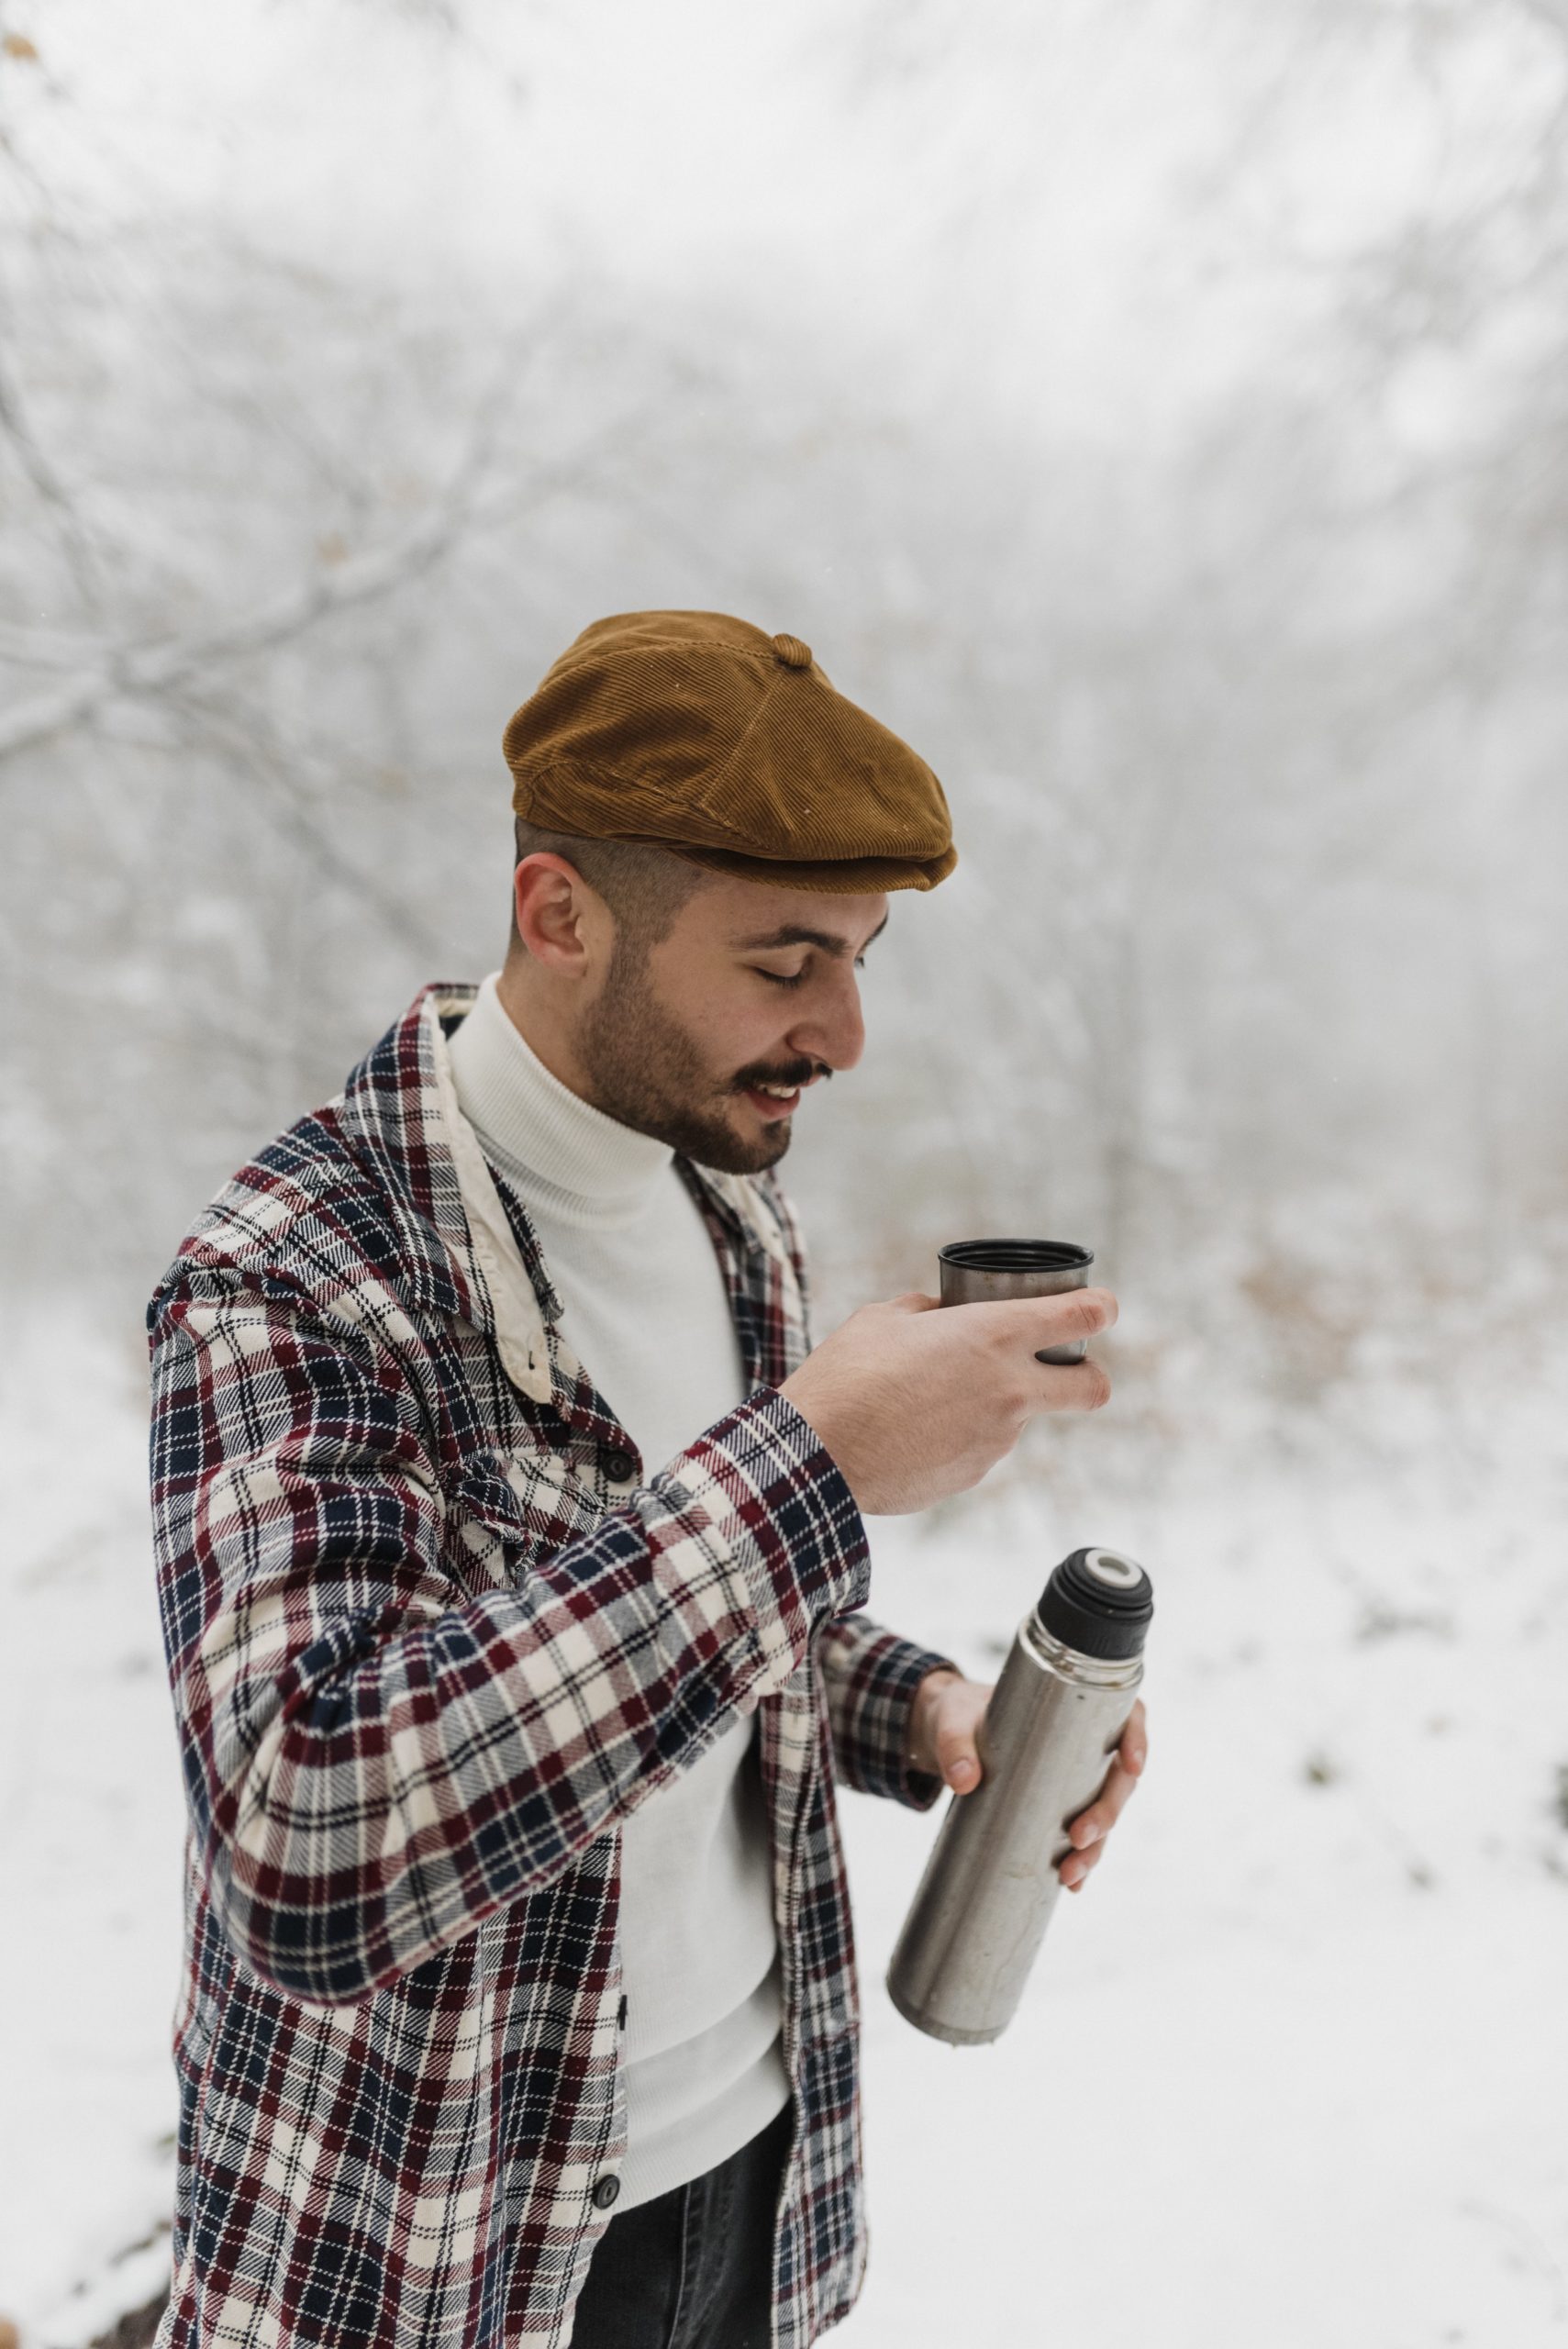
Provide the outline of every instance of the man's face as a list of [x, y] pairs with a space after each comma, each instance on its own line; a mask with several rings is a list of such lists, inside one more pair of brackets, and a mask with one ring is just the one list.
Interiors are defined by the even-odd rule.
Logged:
[[856, 972], [867, 947], [886, 922], [884, 895], [830, 896], [773, 887], [715, 875], [686, 899], [669, 935], [650, 949], [628, 949], [620, 940], [577, 1041], [596, 1107], [710, 1168], [731, 1173], [757, 1173], [782, 1159], [792, 1140], [793, 1116], [806, 1086], [859, 1061], [864, 1039]]

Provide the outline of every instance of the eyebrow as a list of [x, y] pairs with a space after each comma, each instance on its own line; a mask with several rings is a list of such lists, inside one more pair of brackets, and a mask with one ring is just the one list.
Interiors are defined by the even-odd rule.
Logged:
[[[852, 952], [850, 942], [839, 936], [799, 924], [787, 924], [773, 931], [735, 941], [740, 951], [763, 951], [802, 944], [816, 947], [835, 957], [842, 958]], [[890, 915], [885, 915], [877, 929], [864, 943], [868, 946], [885, 930]]]

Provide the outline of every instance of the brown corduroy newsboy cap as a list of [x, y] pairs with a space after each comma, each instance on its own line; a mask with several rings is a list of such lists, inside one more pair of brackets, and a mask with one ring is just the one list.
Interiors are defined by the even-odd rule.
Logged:
[[715, 612], [655, 611], [605, 618], [584, 629], [511, 719], [503, 737], [517, 815], [550, 830], [658, 846], [710, 870], [802, 890], [849, 893], [933, 888], [956, 864], [948, 806], [935, 774], [899, 738], [835, 690], [803, 642]]

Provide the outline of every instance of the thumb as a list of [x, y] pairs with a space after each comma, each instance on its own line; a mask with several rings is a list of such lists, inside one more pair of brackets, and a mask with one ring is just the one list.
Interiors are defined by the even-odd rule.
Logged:
[[974, 1721], [962, 1717], [937, 1725], [936, 1748], [940, 1775], [945, 1783], [958, 1794], [968, 1794], [980, 1783], [983, 1774], [977, 1748]]
[[886, 1301], [885, 1309], [904, 1314], [912, 1314], [930, 1309], [940, 1309], [940, 1299], [917, 1291], [910, 1291]]

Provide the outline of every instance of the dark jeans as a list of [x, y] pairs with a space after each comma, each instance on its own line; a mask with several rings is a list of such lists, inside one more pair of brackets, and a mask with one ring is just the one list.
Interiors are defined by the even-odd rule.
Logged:
[[612, 2219], [596, 2247], [574, 2313], [571, 2349], [770, 2349], [773, 2243], [778, 2197], [793, 2131], [793, 2105], [787, 2103], [773, 2123], [727, 2161], [691, 2181]]

